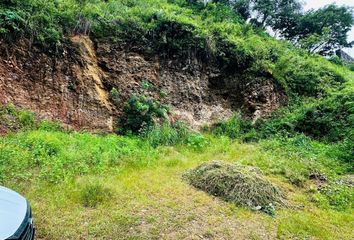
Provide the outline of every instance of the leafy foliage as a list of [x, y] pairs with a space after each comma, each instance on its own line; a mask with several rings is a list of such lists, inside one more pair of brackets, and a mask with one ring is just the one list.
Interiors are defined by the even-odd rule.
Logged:
[[352, 9], [344, 6], [340, 7], [334, 4], [331, 4], [315, 11], [313, 10], [308, 12], [299, 18], [293, 27], [293, 30], [287, 29], [287, 36], [288, 38], [297, 42], [303, 47], [311, 52], [316, 52], [322, 55], [329, 55], [334, 54], [334, 51], [340, 48], [349, 47], [353, 44], [348, 41], [348, 33], [353, 25], [354, 23], [354, 19]]
[[117, 105], [119, 104], [120, 100], [120, 98], [119, 93], [117, 89], [113, 87], [109, 93], [109, 97], [112, 102]]
[[237, 0], [233, 1], [221, 0], [212, 1], [228, 5], [245, 20], [250, 22], [263, 29], [269, 27], [275, 32], [285, 38], [292, 41], [296, 45], [301, 47], [311, 52], [315, 52], [324, 55], [332, 55], [338, 48], [349, 47], [353, 44], [348, 41], [348, 33], [354, 23], [352, 8], [344, 6], [339, 6], [331, 4], [317, 10], [312, 10], [304, 12], [302, 6], [302, 2], [295, 0]]
[[353, 94], [347, 93], [337, 95], [314, 104], [311, 104], [300, 107], [293, 112], [287, 111], [273, 118], [272, 120], [259, 123], [264, 130], [264, 132], [267, 136], [286, 131], [290, 133], [303, 133], [315, 139], [331, 142], [341, 141], [350, 136], [352, 129], [354, 112], [353, 111]]
[[22, 31], [23, 25], [25, 24], [23, 19], [22, 18], [18, 13], [18, 12], [13, 11], [4, 9], [0, 9], [0, 32], [1, 36], [5, 36], [3, 35], [8, 34], [11, 32], [13, 36], [19, 35]]
[[316, 106], [306, 109], [302, 118], [298, 119], [295, 125], [295, 131], [302, 132], [316, 139], [321, 139], [332, 142], [343, 140], [345, 138], [353, 131], [352, 127], [354, 124], [354, 94], [348, 95], [340, 95], [336, 96], [331, 99], [322, 102]]
[[211, 131], [214, 134], [218, 136], [222, 136], [222, 135], [230, 137], [231, 139], [244, 138], [251, 138], [250, 131], [249, 131], [252, 127], [252, 125], [250, 121], [243, 118], [241, 114], [239, 113], [233, 116], [233, 117], [226, 121], [215, 124], [212, 126]]
[[129, 132], [137, 134], [142, 132], [144, 129], [148, 129], [155, 126], [156, 121], [165, 119], [168, 111], [168, 107], [162, 104], [157, 100], [150, 98], [148, 98], [143, 95], [134, 95], [129, 98], [124, 108], [124, 115], [120, 118], [121, 132], [124, 133], [129, 133]]

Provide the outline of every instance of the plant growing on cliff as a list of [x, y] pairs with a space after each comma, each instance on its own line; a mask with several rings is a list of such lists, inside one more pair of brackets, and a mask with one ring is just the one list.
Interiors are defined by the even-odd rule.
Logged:
[[128, 100], [124, 107], [123, 111], [123, 115], [121, 119], [120, 118], [120, 123], [121, 127], [120, 132], [124, 134], [131, 133], [137, 134], [141, 133], [144, 129], [148, 129], [155, 126], [156, 122], [160, 121], [165, 119], [167, 114], [169, 110], [167, 106], [162, 104], [161, 102], [152, 98], [149, 98], [144, 95], [132, 95]]
[[110, 91], [109, 93], [109, 97], [112, 102], [116, 105], [119, 104], [120, 100], [120, 98], [119, 93], [117, 89], [113, 87]]
[[17, 12], [9, 10], [4, 9], [0, 9], [0, 36], [4, 36], [7, 34], [11, 32], [12, 34], [16, 36], [22, 32], [22, 28], [24, 24], [24, 20]]

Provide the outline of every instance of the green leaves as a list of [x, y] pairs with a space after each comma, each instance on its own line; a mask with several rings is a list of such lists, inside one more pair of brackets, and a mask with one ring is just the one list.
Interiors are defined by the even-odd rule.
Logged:
[[120, 124], [122, 128], [120, 132], [125, 133], [131, 132], [136, 134], [141, 132], [145, 129], [155, 126], [155, 121], [160, 119], [161, 120], [165, 119], [166, 115], [168, 111], [168, 107], [162, 104], [157, 100], [150, 98], [148, 98], [143, 95], [132, 95], [128, 100], [124, 108], [124, 114], [120, 120]]
[[22, 28], [23, 28], [25, 23], [24, 19], [20, 16], [19, 12], [14, 11], [0, 8], [0, 36], [3, 35], [11, 33], [16, 35], [22, 32]]
[[339, 48], [352, 46], [348, 39], [347, 35], [354, 23], [353, 13], [352, 8], [344, 6], [338, 6], [334, 4], [331, 4], [317, 10], [311, 10], [307, 12], [299, 14], [296, 18], [292, 19], [292, 23], [282, 30], [284, 36], [288, 39], [292, 41], [298, 46], [305, 48], [310, 52], [318, 53], [322, 55], [331, 55]]

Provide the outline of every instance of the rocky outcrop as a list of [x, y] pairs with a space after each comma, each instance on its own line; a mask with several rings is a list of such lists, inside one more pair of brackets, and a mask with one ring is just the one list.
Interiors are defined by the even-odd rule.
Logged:
[[108, 130], [112, 129], [112, 119], [111, 108], [106, 96], [106, 92], [102, 84], [100, 84], [101, 73], [98, 68], [91, 51], [91, 47], [86, 44], [92, 42], [84, 36], [83, 38], [73, 39], [72, 45], [67, 46], [55, 53], [48, 53], [45, 49], [41, 49], [34, 47], [29, 50], [29, 45], [25, 42], [21, 42], [19, 46], [8, 48], [5, 50], [6, 46], [2, 45], [0, 67], [0, 103], [5, 104], [12, 103], [16, 106], [32, 110], [41, 118], [46, 119], [59, 120], [65, 125], [78, 129], [87, 128], [87, 129]]
[[[23, 41], [15, 47], [2, 43], [0, 49], [0, 103], [5, 104], [9, 103], [35, 111], [40, 118], [60, 120], [64, 124], [79, 130], [83, 128], [94, 130], [112, 131], [120, 115], [125, 102], [131, 95], [141, 91], [141, 81], [147, 81], [152, 86], [149, 92], [150, 97], [160, 98], [161, 90], [168, 95], [160, 101], [171, 105], [174, 118], [182, 119], [197, 127], [203, 124], [208, 124], [231, 116], [233, 111], [241, 110], [254, 119], [261, 117], [278, 108], [286, 100], [283, 92], [270, 77], [252, 77], [234, 73], [230, 74], [223, 72], [211, 63], [206, 63], [194, 58], [181, 60], [175, 57], [167, 58], [157, 54], [146, 53], [138, 49], [129, 49], [119, 44], [113, 44], [109, 42], [93, 42], [86, 36], [74, 36], [61, 48], [53, 52], [34, 46], [30, 48], [28, 43]], [[113, 88], [117, 89], [119, 97], [119, 101], [111, 101], [110, 92]]]

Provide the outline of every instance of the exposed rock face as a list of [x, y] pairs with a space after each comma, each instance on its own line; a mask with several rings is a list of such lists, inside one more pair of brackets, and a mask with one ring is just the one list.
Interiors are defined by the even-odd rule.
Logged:
[[85, 46], [90, 40], [86, 38], [82, 38], [81, 40], [73, 39], [73, 47], [65, 47], [57, 56], [51, 56], [45, 53], [45, 51], [34, 48], [28, 51], [28, 45], [25, 43], [18, 47], [9, 49], [8, 56], [2, 47], [1, 51], [0, 72], [0, 104], [12, 103], [17, 106], [33, 110], [37, 113], [40, 118], [59, 120], [64, 124], [76, 128], [84, 128], [102, 130], [108, 130], [112, 129], [111, 116], [111, 109], [107, 101], [106, 92], [100, 82], [101, 75], [93, 56]]
[[[271, 79], [262, 78], [248, 79], [236, 74], [230, 76], [222, 72], [211, 64], [202, 63], [196, 59], [190, 60], [166, 59], [157, 55], [145, 54], [140, 51], [130, 50], [120, 45], [103, 42], [93, 43], [87, 36], [73, 36], [68, 44], [55, 54], [34, 47], [29, 50], [29, 45], [24, 42], [19, 46], [10, 48], [7, 44], [1, 44], [0, 51], [0, 104], [12, 103], [17, 106], [33, 110], [42, 118], [59, 120], [64, 124], [77, 129], [87, 128], [93, 130], [113, 131], [116, 120], [120, 115], [125, 102], [131, 95], [141, 91], [140, 83], [146, 81], [153, 85], [149, 93], [152, 97], [159, 98], [160, 91], [166, 92], [168, 96], [161, 101], [171, 105], [174, 114], [173, 118], [183, 119], [196, 127], [202, 124], [214, 122], [231, 116], [233, 111], [242, 110], [254, 119], [264, 115], [279, 107], [285, 99], [284, 95]], [[109, 94], [113, 87], [117, 89], [119, 94], [119, 101], [111, 101]]]

